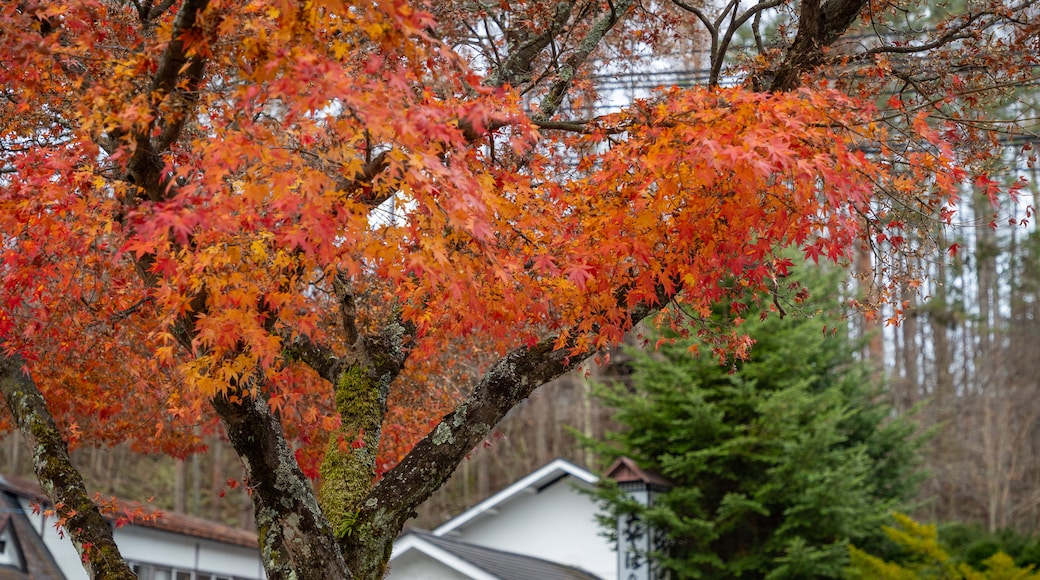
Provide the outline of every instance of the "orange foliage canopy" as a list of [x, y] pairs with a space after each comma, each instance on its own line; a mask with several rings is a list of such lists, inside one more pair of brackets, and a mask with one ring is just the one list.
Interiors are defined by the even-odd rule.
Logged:
[[[327, 385], [286, 350], [304, 338], [344, 349], [354, 334], [401, 323], [400, 341], [414, 352], [401, 383], [413, 386], [390, 400], [417, 400], [423, 411], [391, 410], [398, 424], [383, 441], [388, 466], [450, 405], [466, 378], [464, 370], [442, 371], [476, 342], [487, 356], [554, 334], [557, 348], [580, 354], [616, 343], [632, 325], [632, 307], [646, 304], [702, 316], [723, 298], [777, 292], [792, 264], [783, 249], [797, 246], [807, 259], [845, 260], [866, 222], [885, 223], [875, 199], [878, 191], [934, 215], [945, 215], [961, 173], [937, 135], [920, 123], [912, 163], [877, 123], [875, 108], [824, 83], [773, 95], [738, 87], [664, 90], [576, 131], [562, 134], [532, 122], [515, 88], [488, 85], [436, 37], [433, 17], [407, 2], [208, 2], [185, 27], [179, 3], [152, 18], [136, 4], [91, 0], [45, 3], [25, 0], [0, 6], [0, 163], [0, 336], [7, 351], [25, 354], [46, 397], [74, 440], [135, 441], [144, 448], [178, 454], [195, 449], [199, 424], [212, 426], [204, 401], [258, 371], [267, 377], [264, 394], [300, 443], [311, 473], [328, 432], [339, 426]], [[355, 299], [355, 319], [344, 322], [333, 285], [346, 280]], [[735, 337], [719, 345], [741, 353], [748, 345]], [[182, 58], [166, 59], [180, 43]]]

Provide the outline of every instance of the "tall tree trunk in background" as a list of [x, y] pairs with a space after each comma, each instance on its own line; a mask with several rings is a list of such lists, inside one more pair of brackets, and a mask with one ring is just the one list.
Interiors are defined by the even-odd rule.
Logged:
[[215, 521], [221, 521], [221, 503], [219, 500], [226, 481], [223, 466], [223, 443], [221, 437], [216, 436], [210, 446], [212, 465], [211, 471], [210, 498], [211, 506], [209, 518]]
[[984, 195], [977, 193], [972, 196], [973, 211], [980, 226], [976, 229], [975, 260], [976, 287], [978, 297], [977, 346], [974, 352], [975, 383], [982, 405], [981, 431], [983, 479], [980, 491], [985, 499], [987, 528], [994, 531], [998, 524], [1001, 455], [1003, 451], [1002, 438], [999, 432], [1005, 428], [999, 423], [998, 408], [1001, 391], [997, 375], [994, 347], [995, 342], [994, 335], [998, 330], [999, 311], [996, 304], [999, 291], [996, 273], [997, 267], [998, 244], [994, 228], [988, 225], [993, 218], [993, 209]]
[[918, 324], [917, 317], [919, 313], [916, 303], [918, 298], [908, 290], [904, 290], [902, 297], [903, 303], [912, 305], [907, 309], [907, 315], [900, 329], [903, 337], [902, 346], [902, 354], [904, 374], [902, 384], [903, 398], [903, 410], [910, 410], [916, 405], [922, 394], [920, 390], [922, 386], [918, 344]]
[[932, 301], [936, 305], [929, 310], [931, 316], [927, 320], [930, 324], [933, 341], [935, 373], [935, 384], [933, 397], [940, 421], [944, 421], [950, 412], [949, 405], [954, 393], [951, 369], [953, 362], [952, 346], [949, 337], [949, 331], [957, 322], [958, 314], [949, 302], [946, 288], [948, 283], [945, 258], [937, 260]]
[[491, 493], [491, 480], [490, 459], [489, 454], [486, 449], [481, 449], [475, 453], [474, 459], [477, 461], [476, 492], [476, 496], [482, 499], [488, 497]]
[[199, 516], [203, 515], [202, 506], [202, 497], [201, 490], [202, 484], [201, 461], [202, 459], [200, 454], [196, 453], [191, 458], [191, 472], [190, 515]]
[[20, 462], [21, 456], [21, 450], [24, 443], [23, 441], [16, 437], [8, 437], [7, 440], [8, 454], [7, 469], [6, 473], [21, 473], [21, 468]]
[[[959, 315], [954, 305], [950, 304], [947, 289], [948, 282], [947, 278], [946, 255], [937, 259], [935, 275], [933, 282], [933, 303], [928, 310], [931, 315], [926, 321], [930, 326], [933, 338], [935, 381], [931, 404], [934, 420], [938, 426], [939, 432], [933, 440], [933, 461], [938, 465], [949, 465], [954, 463], [957, 445], [950, 445], [951, 439], [950, 434], [956, 431], [951, 422], [954, 418], [954, 405], [957, 395], [955, 391], [951, 369], [954, 359], [953, 346], [949, 338], [950, 329], [955, 326]], [[936, 504], [939, 519], [948, 520], [955, 518], [955, 503], [950, 500], [949, 494], [942, 494]]]
[[[866, 360], [870, 361], [875, 371], [875, 378], [879, 380], [886, 363], [884, 356], [884, 337], [880, 322], [883, 318], [880, 313], [871, 313], [871, 316], [859, 316], [857, 339], [865, 341], [865, 349], [864, 353]], [[877, 300], [875, 265], [871, 248], [866, 243], [861, 243], [857, 248], [855, 256], [854, 276], [857, 284], [858, 300], [872, 307]]]
[[472, 453], [469, 459], [462, 461], [460, 470], [462, 475], [460, 482], [462, 486], [461, 491], [462, 502], [466, 505], [472, 505], [476, 502], [473, 501], [473, 486], [472, 481], [473, 477], [472, 470]]
[[174, 511], [180, 513], [187, 513], [187, 490], [186, 482], [187, 462], [183, 459], [179, 459], [175, 461], [174, 494]]
[[[593, 439], [595, 435], [595, 430], [592, 399], [591, 386], [589, 379], [589, 375], [594, 368], [599, 368], [594, 363], [588, 362], [577, 369], [576, 375], [578, 382], [579, 403], [581, 432], [586, 438]], [[594, 457], [591, 448], [584, 447], [582, 457], [582, 463], [587, 467], [594, 465]]]
[[541, 389], [532, 396], [531, 401], [534, 411], [534, 462], [540, 465], [549, 461], [550, 455], [549, 441], [550, 437], [549, 430], [554, 423], [553, 410], [550, 404], [550, 389]]
[[999, 314], [996, 304], [999, 291], [996, 273], [997, 267], [996, 260], [999, 250], [995, 229], [989, 225], [994, 213], [986, 197], [976, 194], [973, 198], [975, 216], [980, 225], [975, 231], [976, 237], [975, 251], [976, 271], [975, 285], [978, 297], [978, 330], [977, 335], [978, 347], [975, 351], [976, 367], [980, 373], [980, 386], [985, 389], [990, 387], [994, 377], [990, 374], [994, 370], [991, 365], [994, 335], [998, 328], [997, 321]]

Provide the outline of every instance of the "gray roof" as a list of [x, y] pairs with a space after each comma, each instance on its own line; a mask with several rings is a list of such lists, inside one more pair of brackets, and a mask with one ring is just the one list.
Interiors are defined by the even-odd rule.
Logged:
[[408, 534], [413, 534], [424, 541], [453, 555], [503, 580], [600, 580], [597, 576], [580, 569], [528, 556], [488, 548], [433, 535], [427, 532], [409, 530]]
[[2, 518], [3, 524], [0, 528], [1, 533], [5, 527], [10, 527], [15, 545], [6, 547], [18, 551], [22, 562], [21, 569], [5, 565], [0, 565], [0, 580], [62, 580], [66, 578], [42, 539], [31, 523], [15, 495], [8, 491], [0, 491], [0, 510], [3, 514]]

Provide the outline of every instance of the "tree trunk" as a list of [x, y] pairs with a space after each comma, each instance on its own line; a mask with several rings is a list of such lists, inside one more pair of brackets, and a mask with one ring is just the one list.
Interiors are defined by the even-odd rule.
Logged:
[[300, 469], [284, 436], [283, 427], [263, 400], [240, 393], [229, 393], [211, 400], [222, 421], [232, 445], [243, 461], [246, 474], [245, 483], [251, 491], [263, 565], [269, 580], [308, 580], [345, 579], [353, 578], [338, 548], [329, 523], [319, 507], [309, 482]]
[[477, 496], [481, 501], [491, 495], [491, 476], [490, 469], [491, 461], [490, 454], [483, 450], [476, 452], [475, 459], [477, 463], [476, 492]]
[[201, 457], [199, 453], [194, 453], [191, 458], [191, 498], [190, 511], [191, 515], [198, 516], [202, 516], [201, 495], [201, 482], [202, 478], [201, 469]]
[[186, 468], [186, 461], [182, 459], [178, 459], [175, 463], [174, 492], [174, 511], [180, 513], [187, 513]]
[[136, 579], [135, 575], [125, 563], [112, 537], [112, 530], [87, 492], [80, 474], [72, 464], [68, 454], [68, 448], [40, 392], [26, 370], [26, 361], [18, 355], [0, 357], [0, 391], [29, 448], [33, 450], [33, 465], [38, 480], [51, 499], [90, 577], [109, 580]]

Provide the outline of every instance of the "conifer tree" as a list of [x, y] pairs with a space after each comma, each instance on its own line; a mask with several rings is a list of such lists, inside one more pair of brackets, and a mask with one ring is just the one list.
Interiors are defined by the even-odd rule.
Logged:
[[[723, 364], [704, 347], [690, 355], [697, 342], [660, 331], [665, 341], [656, 352], [634, 352], [632, 384], [601, 387], [600, 396], [617, 411], [614, 417], [624, 428], [601, 443], [587, 442], [608, 458], [625, 455], [668, 478], [675, 486], [646, 508], [609, 482], [597, 492], [610, 514], [602, 519], [609, 528], [618, 516], [636, 515], [664, 536], [666, 547], [650, 556], [675, 578], [837, 578], [848, 563], [848, 544], [875, 547], [890, 512], [913, 495], [918, 479], [916, 455], [921, 439], [908, 419], [890, 417], [890, 407], [879, 402], [868, 368], [853, 359], [853, 345], [845, 336], [840, 318], [830, 315], [835, 304], [818, 301], [802, 305], [803, 313], [782, 318], [772, 314], [761, 321], [753, 308], [743, 329], [756, 341], [748, 360]], [[813, 281], [813, 296], [834, 296], [837, 282], [833, 274]]]

